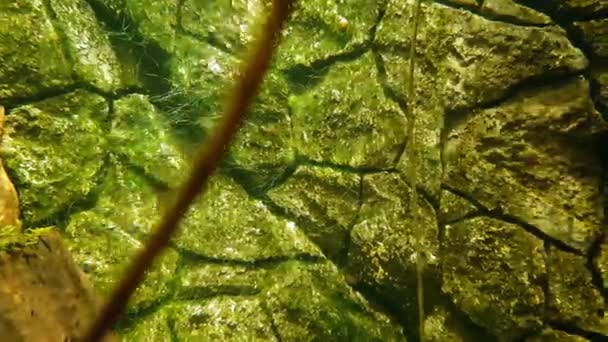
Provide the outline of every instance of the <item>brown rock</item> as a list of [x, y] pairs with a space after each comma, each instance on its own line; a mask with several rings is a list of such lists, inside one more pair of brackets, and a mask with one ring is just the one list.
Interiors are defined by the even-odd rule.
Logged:
[[[16, 190], [12, 182], [6, 172], [2, 163], [0, 161], [0, 227], [9, 226], [21, 227], [21, 222], [19, 219], [20, 214], [18, 198]], [[2, 136], [4, 129], [5, 116], [4, 107], [0, 106], [0, 136]]]
[[[2, 234], [0, 254], [0, 341], [24, 342], [61, 341], [77, 341], [83, 336], [96, 313], [97, 299], [90, 284], [84, 277], [81, 271], [76, 267], [57, 232], [51, 232], [46, 234], [30, 233], [28, 238], [18, 232], [13, 239]], [[117, 341], [112, 336], [108, 336], [103, 342]], [[5, 240], [18, 240], [8, 242]]]

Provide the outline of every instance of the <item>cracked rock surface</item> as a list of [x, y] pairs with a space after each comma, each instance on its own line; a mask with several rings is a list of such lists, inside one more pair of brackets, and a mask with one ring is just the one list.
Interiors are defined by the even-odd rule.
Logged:
[[[608, 242], [605, 215], [608, 180], [608, 124], [608, 32], [606, 22], [608, 6], [603, 0], [526, 1], [504, 0], [439, 0], [423, 1], [415, 55], [413, 98], [407, 95], [414, 0], [314, 2], [300, 1], [285, 31], [272, 66], [222, 166], [205, 193], [189, 211], [178, 234], [137, 291], [116, 331], [126, 341], [417, 341], [416, 260], [424, 257], [425, 333], [427, 341], [601, 341], [608, 338], [608, 320], [605, 315], [608, 292]], [[0, 151], [6, 174], [0, 181], [14, 184], [18, 195], [9, 210], [20, 215], [24, 228], [58, 227], [74, 259], [103, 296], [113, 287], [133, 255], [143, 246], [189, 170], [188, 159], [217, 123], [225, 95], [269, 5], [267, 0], [19, 0], [0, 4], [0, 104], [7, 108]], [[407, 135], [407, 122], [415, 122], [414, 137]], [[416, 180], [405, 172], [415, 162]], [[410, 203], [415, 182], [418, 203]]]

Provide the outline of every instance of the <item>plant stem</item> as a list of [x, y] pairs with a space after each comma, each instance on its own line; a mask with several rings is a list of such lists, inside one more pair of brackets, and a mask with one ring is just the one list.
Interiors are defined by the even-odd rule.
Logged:
[[166, 246], [178, 227], [179, 222], [189, 207], [204, 189], [210, 177], [215, 171], [224, 155], [225, 151], [239, 128], [244, 113], [256, 95], [271, 61], [275, 46], [292, 6], [295, 0], [273, 0], [272, 10], [260, 35], [250, 54], [243, 65], [242, 76], [231, 93], [227, 97], [224, 107], [223, 119], [210, 137], [207, 143], [202, 146], [195, 160], [189, 177], [184, 184], [180, 187], [175, 200], [171, 208], [165, 212], [157, 228], [140, 253], [136, 255], [124, 277], [112, 293], [108, 301], [86, 335], [84, 341], [89, 342], [99, 342], [126, 307], [129, 299], [144, 278], [146, 270], [150, 268], [155, 259]]

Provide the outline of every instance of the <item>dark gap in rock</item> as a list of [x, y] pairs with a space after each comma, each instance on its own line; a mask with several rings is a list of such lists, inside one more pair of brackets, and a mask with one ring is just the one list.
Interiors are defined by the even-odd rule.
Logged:
[[445, 325], [450, 325], [457, 331], [459, 335], [464, 337], [461, 341], [475, 341], [498, 342], [498, 338], [483, 327], [475, 323], [461, 308], [457, 306], [449, 295], [440, 290], [437, 293], [439, 303], [444, 306], [449, 313], [453, 315], [452, 319], [447, 321]]
[[397, 103], [406, 118], [409, 119], [408, 115], [408, 111], [407, 100], [399, 95], [397, 91], [391, 87], [388, 83], [388, 76], [385, 64], [380, 53], [381, 47], [373, 45], [371, 49], [373, 55], [379, 78], [378, 80], [383, 90], [384, 95], [389, 99]]
[[485, 216], [493, 218], [517, 225], [521, 227], [529, 233], [544, 241], [552, 244], [556, 247], [563, 251], [572, 253], [576, 255], [581, 256], [585, 254], [579, 250], [572, 247], [561, 241], [547, 235], [538, 228], [514, 216], [504, 213], [500, 208], [496, 208], [498, 209], [488, 211], [484, 213], [481, 213], [481, 216]]
[[[304, 217], [300, 217], [293, 214], [287, 209], [280, 206], [266, 196], [264, 195], [261, 199], [271, 213], [276, 216], [295, 222], [298, 227], [308, 238], [312, 242], [322, 251], [323, 255], [337, 265], [341, 267], [341, 257], [343, 254], [344, 246], [341, 246], [339, 251], [330, 249], [336, 245], [324, 243], [324, 242], [331, 241], [338, 239], [343, 242], [347, 239], [350, 239], [350, 226], [345, 227], [339, 224], [329, 217], [323, 214], [324, 215], [323, 219], [331, 223], [327, 226], [330, 228], [334, 228], [335, 234], [329, 234], [318, 237], [309, 233], [306, 227], [314, 227], [319, 225], [319, 223], [313, 222]], [[319, 206], [312, 208], [316, 213], [323, 212], [323, 208]]]
[[487, 211], [488, 209], [482, 204], [478, 201], [472, 196], [471, 196], [467, 193], [442, 182], [441, 187], [441, 189], [447, 191], [448, 191], [458, 196], [463, 198], [468, 201], [472, 203], [478, 210], [483, 211]]
[[346, 232], [344, 236], [343, 248], [337, 261], [337, 266], [340, 268], [347, 267], [349, 259], [349, 255], [352, 243], [352, 238], [351, 233], [356, 224], [359, 222], [361, 210], [363, 205], [363, 179], [364, 175], [359, 175], [359, 180], [357, 200], [357, 209], [356, 214], [352, 221], [348, 224]]
[[144, 87], [150, 94], [163, 94], [168, 93], [171, 87], [170, 83], [167, 79], [169, 72], [167, 62], [171, 59], [170, 55], [156, 43], [148, 40], [139, 32], [137, 23], [128, 16], [126, 11], [119, 13], [115, 13], [110, 7], [100, 0], [87, 0], [94, 12], [98, 20], [102, 23], [106, 30], [111, 43], [115, 52], [118, 56], [122, 53], [133, 59], [137, 60], [138, 76]]
[[205, 35], [195, 32], [190, 31], [182, 27], [180, 20], [176, 29], [178, 33], [189, 36], [197, 41], [202, 44], [207, 44], [217, 49], [226, 54], [235, 55], [238, 51], [243, 49], [244, 47], [240, 44], [234, 47], [230, 47], [229, 45], [224, 42], [220, 40], [214, 32], [209, 32]]
[[378, 16], [377, 16], [375, 21], [369, 31], [369, 41], [372, 42], [376, 39], [375, 38], [378, 26], [382, 21], [385, 15], [386, 11], [386, 7], [388, 3], [388, 0], [381, 0], [377, 2], [378, 10]]
[[[417, 191], [418, 194], [432, 207], [435, 212], [439, 212], [440, 205], [439, 198], [434, 197], [420, 184], [419, 183], [416, 187]], [[399, 173], [400, 177], [401, 180], [405, 183], [411, 188], [410, 184], [402, 173]]]
[[386, 298], [371, 286], [368, 285], [361, 282], [358, 282], [350, 285], [354, 290], [362, 295], [367, 301], [372, 309], [383, 314], [401, 326], [403, 335], [407, 338], [408, 341], [417, 341], [417, 332], [415, 338], [414, 337], [412, 331], [416, 331], [416, 328], [408, 329], [408, 327], [413, 327], [410, 317], [406, 317], [399, 305], [399, 300], [395, 299]]
[[183, 10], [184, 4], [186, 0], [177, 0], [176, 7], [176, 11], [175, 15], [176, 25], [174, 28], [175, 33], [180, 32], [184, 33], [185, 31], [182, 24], [183, 16]]
[[579, 250], [567, 245], [563, 242], [547, 235], [538, 228], [512, 215], [503, 212], [501, 208], [488, 209], [471, 195], [467, 193], [454, 188], [445, 184], [442, 184], [442, 189], [447, 190], [467, 200], [477, 207], [481, 211], [468, 215], [467, 219], [478, 217], [487, 217], [497, 219], [502, 221], [520, 226], [525, 230], [543, 241], [549, 242], [560, 249], [580, 256], [584, 256], [584, 253]]
[[384, 173], [382, 172], [391, 173], [397, 173], [398, 171], [394, 168], [386, 168], [364, 167], [355, 167], [348, 165], [341, 164], [337, 164], [327, 161], [319, 161], [310, 159], [307, 157], [299, 154], [296, 158], [296, 164], [299, 166], [305, 166], [322, 167], [345, 173], [363, 174]]
[[594, 287], [599, 291], [603, 298], [608, 305], [608, 289], [605, 287], [601, 272], [596, 266], [595, 261], [599, 257], [601, 253], [601, 249], [602, 245], [606, 242], [607, 235], [606, 234], [606, 229], [603, 229], [600, 237], [594, 242], [589, 251], [587, 257], [586, 264], [586, 268], [590, 271], [592, 279], [591, 280]]
[[106, 101], [108, 107], [108, 111], [106, 116], [102, 121], [101, 119], [100, 125], [102, 129], [106, 134], [110, 132], [112, 127], [112, 123], [115, 116], [115, 111], [114, 100], [108, 98], [104, 98]]
[[[243, 167], [234, 160], [229, 154], [224, 160], [219, 171], [232, 179], [237, 183], [253, 198], [260, 198], [270, 190], [279, 186], [285, 183], [297, 169], [297, 163], [286, 165], [279, 167], [275, 165], [268, 165], [267, 168], [277, 175], [267, 180], [259, 178], [267, 178], [257, 176], [257, 172], [248, 169]], [[255, 170], [262, 170], [267, 169], [262, 165], [258, 165]]]
[[272, 268], [279, 264], [289, 261], [294, 260], [305, 263], [315, 264], [325, 261], [323, 257], [302, 253], [291, 256], [276, 256], [251, 260], [243, 260], [221, 259], [204, 255], [176, 246], [174, 242], [169, 245], [178, 252], [183, 259], [183, 265], [192, 265], [207, 264], [242, 267], [253, 269], [263, 269]]
[[[437, 237], [438, 243], [438, 248], [439, 254], [440, 254], [443, 249], [443, 244], [445, 240], [445, 235], [446, 227], [447, 223], [439, 222], [438, 220], [438, 228], [437, 226], [438, 234], [438, 239]], [[441, 260], [441, 255], [439, 255], [438, 254], [438, 259]]]
[[465, 108], [459, 107], [450, 109], [450, 112], [479, 111], [492, 108], [497, 107], [506, 102], [517, 97], [523, 93], [551, 85], [553, 87], [557, 88], [561, 86], [574, 81], [578, 77], [584, 76], [584, 72], [573, 72], [563, 69], [557, 69], [544, 74], [531, 77], [521, 81], [511, 87], [505, 91], [504, 95], [494, 100], [479, 104], [472, 108]]
[[526, 6], [549, 15], [555, 22], [560, 24], [569, 23], [575, 21], [582, 21], [598, 19], [603, 19], [608, 17], [608, 8], [600, 11], [593, 11], [579, 10], [568, 8], [564, 2], [560, 0], [546, 0], [542, 1], [534, 0], [515, 0], [516, 3]]
[[543, 262], [546, 270], [544, 274], [539, 275], [538, 285], [541, 287], [544, 298], [545, 296], [544, 305], [545, 315], [548, 315], [552, 311], [553, 303], [553, 297], [550, 290], [549, 278], [551, 274], [552, 270], [550, 259], [551, 259], [551, 244], [547, 241], [543, 241]]
[[39, 102], [50, 99], [56, 97], [66, 95], [71, 93], [82, 88], [82, 84], [75, 84], [77, 83], [61, 88], [51, 88], [46, 90], [30, 96], [20, 97], [14, 97], [6, 98], [2, 99], [6, 114], [9, 115], [12, 110], [16, 108], [21, 106]]
[[202, 300], [219, 296], [251, 296], [260, 294], [261, 290], [254, 286], [240, 285], [217, 285], [215, 286], [194, 286], [184, 287], [178, 290], [174, 295], [173, 300], [186, 301], [193, 301]]
[[493, 21], [500, 22], [512, 25], [526, 27], [545, 27], [550, 25], [543, 24], [539, 24], [531, 23], [527, 21], [523, 20], [519, 20], [511, 16], [485, 12], [481, 10], [482, 4], [483, 6], [483, 1], [477, 1], [477, 5], [475, 6], [463, 4], [456, 4], [448, 0], [435, 0], [435, 2], [451, 8], [467, 11], [488, 20]]
[[466, 214], [461, 217], [443, 222], [442, 221], [443, 225], [451, 225], [459, 223], [463, 221], [478, 217], [483, 216], [480, 210], [476, 210], [474, 211]]
[[166, 183], [155, 176], [149, 173], [142, 167], [131, 162], [128, 157], [121, 154], [113, 154], [120, 163], [127, 167], [127, 169], [145, 181], [147, 185], [151, 187], [153, 191], [162, 192], [166, 192], [171, 190], [171, 187]]
[[482, 0], [476, 0], [477, 5], [472, 5], [461, 3], [456, 3], [452, 1], [448, 0], [435, 0], [434, 3], [437, 3], [450, 8], [467, 11], [472, 13], [474, 14], [478, 14], [478, 9], [482, 6], [483, 2]]
[[167, 319], [167, 328], [168, 328], [171, 341], [172, 342], [181, 342], [178, 334], [175, 321], [173, 317]]
[[[590, 95], [594, 103], [596, 108], [601, 114], [604, 120], [608, 122], [608, 99], [602, 99], [601, 90], [601, 86], [597, 80], [592, 77], [588, 77], [589, 82], [590, 86]], [[606, 68], [608, 73], [608, 65], [606, 66], [600, 66], [597, 68]], [[593, 70], [597, 65], [592, 65], [591, 69]]]
[[331, 66], [339, 62], [348, 62], [356, 59], [369, 50], [369, 42], [363, 42], [347, 50], [320, 60], [315, 61], [309, 65], [298, 64], [283, 70], [282, 72], [291, 85], [292, 93], [299, 94], [321, 82]]
[[579, 327], [574, 323], [558, 321], [554, 320], [550, 320], [546, 322], [544, 322], [554, 330], [562, 331], [568, 334], [582, 337], [594, 342], [608, 341], [608, 335], [606, 335], [599, 333], [585, 330]]
[[[69, 40], [62, 26], [58, 23], [58, 19], [57, 14], [53, 9], [52, 0], [42, 0], [42, 6], [49, 17], [54, 30], [60, 38], [60, 45], [64, 56], [68, 62], [72, 65], [76, 64], [70, 51], [68, 44]], [[80, 78], [76, 73], [74, 68], [72, 68], [71, 73], [71, 77], [78, 83], [83, 82]]]
[[144, 320], [149, 316], [153, 314], [158, 311], [161, 307], [167, 304], [173, 300], [173, 296], [170, 294], [158, 298], [153, 302], [149, 302], [145, 304], [138, 306], [132, 307], [128, 307], [127, 310], [120, 320], [119, 319], [113, 328], [119, 331], [122, 330], [128, 330]]
[[271, 309], [266, 305], [266, 302], [263, 302], [261, 306], [264, 312], [268, 318], [269, 319], [271, 331], [277, 342], [283, 342], [283, 339], [278, 328], [278, 326]]
[[479, 110], [478, 108], [462, 108], [456, 109], [446, 110], [444, 118], [444, 125], [442, 129], [441, 136], [441, 146], [443, 146], [447, 140], [451, 132], [463, 125], [467, 122], [469, 118], [474, 117]]
[[[378, 71], [378, 80], [384, 95], [390, 100], [396, 103], [400, 109], [404, 117], [408, 120], [411, 120], [406, 99], [399, 95], [397, 91], [390, 86], [388, 82], [388, 76], [386, 67], [377, 46], [372, 45], [371, 49], [377, 71]], [[409, 137], [405, 137], [404, 141], [398, 146], [398, 151], [392, 163], [396, 165], [403, 156], [406, 150]]]

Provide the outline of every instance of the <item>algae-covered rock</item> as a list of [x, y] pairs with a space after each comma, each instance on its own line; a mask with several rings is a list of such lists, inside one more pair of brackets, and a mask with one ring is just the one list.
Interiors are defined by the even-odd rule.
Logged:
[[375, 341], [381, 342], [398, 341], [406, 341], [405, 337], [397, 325], [389, 321], [386, 317], [371, 310], [364, 300], [355, 293], [344, 282], [333, 264], [327, 263], [320, 263], [309, 265], [292, 261], [281, 264], [270, 274], [266, 281], [269, 286], [263, 296], [267, 310], [276, 328], [277, 333], [281, 341]]
[[454, 342], [465, 342], [466, 340], [455, 331], [449, 327], [448, 320], [450, 317], [449, 313], [444, 308], [436, 308], [426, 315], [424, 324], [425, 340], [431, 342], [453, 341]]
[[527, 334], [541, 328], [545, 301], [543, 289], [543, 280], [546, 275], [544, 260], [543, 242], [519, 226], [494, 219], [483, 217], [478, 217], [468, 220], [464, 220], [445, 227], [445, 235], [442, 246], [441, 259], [443, 279], [443, 291], [451, 296], [456, 306], [469, 315], [472, 321], [478, 324], [497, 336], [500, 341], [515, 341]]
[[602, 113], [605, 121], [608, 117], [608, 68], [599, 68], [591, 71], [591, 77], [593, 81], [597, 84], [598, 91], [595, 95], [594, 99], [597, 107]]
[[595, 95], [594, 100], [598, 109], [602, 112], [604, 119], [608, 118], [608, 68], [599, 68], [591, 70], [591, 77], [593, 81], [597, 86], [598, 90]]
[[272, 269], [270, 261], [267, 266], [260, 263], [256, 265], [252, 263], [236, 263], [232, 264], [224, 263], [212, 263], [202, 258], [197, 259], [196, 257], [185, 255], [183, 258], [185, 267], [180, 268], [175, 285], [176, 292], [174, 297], [184, 300], [193, 300], [215, 296], [230, 295], [236, 296], [238, 295], [249, 296], [261, 293], [264, 288], [264, 284], [262, 281]]
[[285, 78], [273, 69], [266, 74], [261, 86], [260, 92], [245, 115], [242, 126], [237, 133], [230, 149], [230, 156], [238, 166], [249, 171], [253, 182], [251, 190], [259, 191], [268, 186], [273, 186], [285, 171], [289, 167], [295, 162], [295, 150], [292, 143], [291, 121], [288, 103], [287, 91], [288, 87]]
[[161, 213], [167, 208], [172, 197], [172, 192], [164, 189], [157, 189], [146, 177], [127, 165], [120, 162], [114, 157], [110, 157], [103, 182], [100, 186], [95, 205], [91, 210], [111, 221], [129, 236], [141, 241], [146, 239], [160, 219]]
[[[110, 158], [104, 180], [99, 188], [94, 205], [88, 210], [71, 215], [66, 230], [65, 236], [76, 261], [92, 278], [96, 285], [103, 293], [107, 293], [115, 284], [137, 251], [141, 249], [152, 231], [156, 226], [165, 207], [162, 196], [150, 186], [146, 179], [118, 161], [114, 158]], [[169, 248], [148, 274], [131, 301], [131, 311], [135, 311], [153, 304], [172, 293], [171, 287], [178, 261], [178, 254]]]
[[[521, 26], [489, 20], [465, 10], [449, 7], [433, 2], [423, 2], [417, 46], [420, 54], [417, 58], [417, 63], [424, 72], [416, 75], [416, 99], [426, 103], [436, 97], [446, 109], [468, 108], [501, 98], [514, 86], [531, 78], [580, 71], [587, 67], [587, 60], [581, 51], [573, 46], [563, 29], [553, 26], [543, 27]], [[375, 44], [379, 46], [386, 68], [389, 84], [403, 96], [407, 93], [408, 64], [404, 59], [411, 38], [413, 1], [408, 2], [395, 0], [389, 2], [384, 16], [378, 27]]]
[[603, 214], [600, 194], [601, 174], [600, 162], [592, 147], [594, 134], [605, 131], [606, 127], [589, 96], [589, 88], [585, 79], [577, 78], [571, 81], [519, 93], [511, 99], [496, 107], [480, 111], [450, 133], [445, 146], [444, 157], [446, 169], [444, 182], [451, 187], [472, 196], [487, 209], [498, 210], [534, 226], [548, 236], [581, 251], [586, 251], [600, 233]]
[[182, 182], [188, 172], [189, 168], [175, 141], [170, 134], [169, 127], [162, 116], [149, 101], [148, 97], [138, 94], [133, 94], [124, 97], [114, 102], [114, 115], [109, 138], [113, 153], [119, 154], [128, 163], [139, 168], [148, 175], [163, 183], [170, 188], [174, 188]]
[[309, 166], [302, 166], [284, 183], [268, 192], [268, 196], [278, 206], [286, 210], [289, 215], [295, 218], [303, 232], [322, 249], [325, 255], [335, 262], [344, 255], [349, 230], [357, 216], [359, 208], [360, 194], [360, 176], [356, 174], [337, 171], [329, 168]]
[[466, 199], [450, 191], [444, 190], [441, 193], [441, 199], [438, 216], [437, 218], [439, 222], [446, 223], [457, 221], [465, 217], [478, 211], [479, 209], [472, 203]]
[[425, 341], [434, 342], [443, 342], [447, 341], [454, 342], [483, 341], [496, 341], [496, 338], [470, 322], [466, 316], [461, 313], [457, 312], [449, 305], [443, 305], [434, 305], [432, 310], [426, 312], [424, 325], [425, 337]]
[[588, 342], [589, 340], [583, 337], [569, 334], [565, 332], [548, 328], [540, 333], [528, 338], [524, 341], [529, 342], [553, 342], [557, 341], [564, 342]]
[[177, 247], [186, 251], [210, 258], [225, 260], [251, 261], [261, 259], [302, 255], [320, 255], [319, 251], [293, 222], [274, 216], [263, 202], [249, 198], [246, 192], [232, 180], [223, 176], [217, 176], [212, 179], [204, 195], [189, 210], [182, 225], [182, 229], [174, 239], [174, 243]]
[[370, 33], [378, 18], [381, 1], [373, 0], [359, 0], [339, 1], [312, 0], [298, 3], [286, 28], [276, 58], [279, 69], [285, 69], [301, 65], [310, 66], [315, 62], [325, 60], [337, 55], [350, 52], [363, 46], [370, 38]]
[[147, 319], [121, 331], [128, 341], [172, 341], [176, 339], [183, 341], [284, 341], [288, 342], [313, 341], [406, 341], [398, 327], [384, 316], [371, 310], [364, 300], [349, 288], [333, 265], [325, 261], [307, 262], [292, 260], [254, 264], [237, 264], [212, 265], [201, 259], [202, 264], [196, 265], [197, 260], [191, 260], [181, 269], [176, 301], [172, 301], [158, 307], [148, 315]]
[[1, 1], [0, 6], [0, 99], [15, 98], [23, 98], [62, 88], [73, 84], [71, 64], [63, 54], [61, 38], [53, 26], [50, 16], [46, 11], [40, 0], [29, 0], [27, 1]]
[[608, 290], [608, 244], [605, 242], [600, 245], [598, 254], [593, 261], [594, 268], [596, 268], [600, 275], [604, 291]]
[[186, 0], [181, 2], [181, 26], [188, 32], [197, 36], [202, 41], [206, 41], [210, 44], [228, 51], [234, 52], [238, 52], [251, 41], [258, 25], [262, 25], [263, 13], [269, 13], [270, 1], [262, 0], [231, 0], [209, 1]]
[[54, 97], [15, 108], [7, 116], [6, 129], [0, 152], [9, 172], [14, 178], [19, 194], [24, 222], [28, 226], [36, 225], [85, 198], [96, 186], [99, 173], [103, 165], [106, 152], [106, 141], [103, 127], [108, 115], [108, 104], [103, 97], [84, 91], [76, 91], [71, 93]]
[[[441, 134], [443, 126], [444, 111], [438, 106], [429, 106], [424, 105], [414, 109], [413, 114], [415, 118], [414, 138], [408, 141], [405, 150], [397, 164], [397, 169], [401, 171], [407, 178], [408, 183], [413, 181], [409, 179], [409, 167], [414, 163], [416, 183], [418, 187], [424, 189], [427, 194], [431, 197], [433, 201], [438, 201], [441, 189], [441, 178], [443, 170], [441, 151]], [[412, 147], [415, 149], [415, 160], [410, 160]]]
[[175, 36], [174, 51], [169, 61], [169, 79], [172, 85], [172, 89], [163, 100], [169, 103], [169, 107], [175, 107], [167, 113], [170, 121], [177, 126], [193, 126], [205, 133], [213, 128], [221, 114], [224, 97], [236, 75], [238, 59], [231, 55], [213, 46], [199, 41], [190, 36]]
[[482, 3], [481, 9], [482, 13], [487, 13], [502, 19], [521, 24], [542, 25], [548, 25], [552, 23], [551, 18], [545, 14], [536, 11], [528, 7], [522, 5], [512, 0], [487, 0]]
[[333, 65], [319, 85], [300, 95], [292, 95], [289, 100], [292, 112], [294, 143], [298, 152], [310, 159], [361, 168], [385, 169], [393, 167], [405, 142], [406, 120], [397, 103], [386, 97], [378, 79], [379, 76], [371, 53], [367, 53], [357, 60]]
[[194, 301], [185, 304], [172, 306], [175, 313], [172, 323], [174, 334], [179, 341], [229, 341], [273, 342], [284, 341], [275, 336], [272, 319], [265, 313], [260, 299], [240, 296], [218, 296], [209, 299]]
[[604, 58], [608, 58], [608, 19], [600, 19], [596, 20], [584, 21], [574, 23], [574, 27], [578, 29], [586, 44], [590, 46], [592, 52], [596, 56]]
[[608, 336], [608, 319], [604, 318], [605, 301], [600, 292], [593, 284], [592, 275], [586, 266], [587, 261], [585, 257], [562, 251], [551, 245], [547, 251], [548, 257], [547, 265], [548, 281], [548, 296], [547, 301], [551, 321], [567, 322], [587, 331], [594, 331]]
[[157, 342], [174, 342], [173, 315], [173, 309], [163, 307], [160, 309], [152, 313], [141, 320], [135, 321], [136, 325], [128, 328], [124, 328], [118, 331], [119, 335], [122, 337], [123, 341], [142, 342], [152, 341]]
[[596, 14], [600, 14], [608, 9], [608, 3], [604, 0], [563, 0], [559, 2], [562, 10], [581, 16], [592, 16]]
[[[65, 235], [68, 246], [76, 262], [92, 280], [101, 293], [106, 295], [113, 289], [134, 256], [143, 246], [144, 241], [128, 233], [123, 226], [111, 219], [107, 218], [93, 210], [79, 213], [71, 216]], [[148, 272], [144, 281], [139, 287], [129, 302], [130, 306], [129, 311], [136, 312], [154, 304], [172, 293], [170, 285], [176, 269], [179, 256], [173, 249], [166, 249]]]
[[476, 8], [479, 7], [479, 4], [477, 0], [446, 0], [447, 2], [447, 3], [455, 5], [462, 5], [467, 6], [472, 8]]
[[416, 303], [415, 286], [415, 277], [416, 249], [417, 243], [421, 242], [424, 253], [423, 257], [432, 265], [438, 254], [438, 228], [434, 210], [422, 196], [418, 196], [418, 213], [414, 218], [410, 210], [411, 188], [403, 182], [398, 174], [380, 173], [364, 175], [362, 189], [362, 206], [356, 222], [351, 232], [347, 271], [356, 282], [374, 290], [385, 298], [400, 298], [394, 304], [414, 316]]
[[183, 1], [177, 0], [104, 0], [104, 2], [110, 5], [109, 7], [113, 8], [116, 14], [126, 14], [136, 27], [139, 33], [147, 40], [153, 42], [166, 51], [173, 52], [175, 47], [176, 30], [179, 5]]
[[49, 3], [70, 59], [73, 63], [74, 70], [79, 79], [105, 92], [115, 91], [122, 86], [121, 73], [121, 67], [108, 38], [102, 30], [93, 11], [88, 3], [84, 0], [56, 0]]

